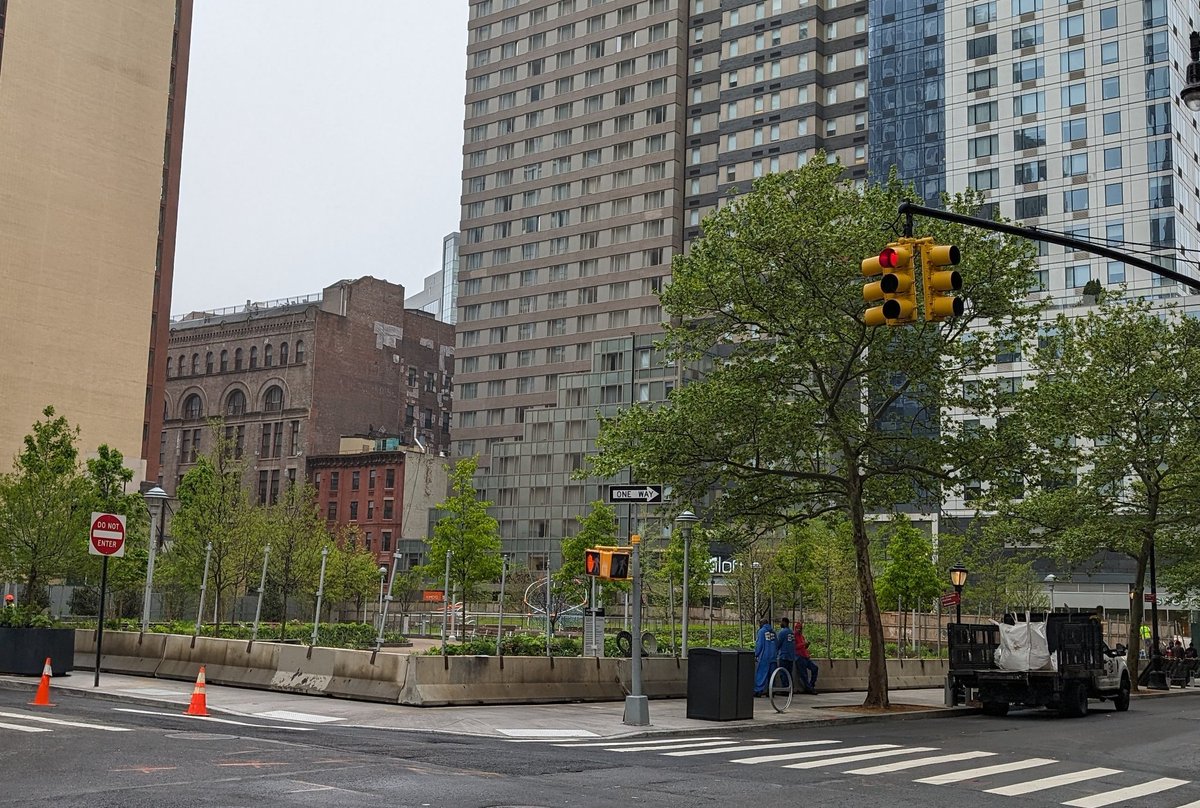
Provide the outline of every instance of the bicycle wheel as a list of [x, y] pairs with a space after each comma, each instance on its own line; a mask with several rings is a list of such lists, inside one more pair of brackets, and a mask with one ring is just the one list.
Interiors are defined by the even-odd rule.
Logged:
[[777, 667], [770, 676], [768, 684], [768, 696], [772, 707], [779, 713], [785, 712], [790, 706], [793, 695], [793, 678], [786, 668]]

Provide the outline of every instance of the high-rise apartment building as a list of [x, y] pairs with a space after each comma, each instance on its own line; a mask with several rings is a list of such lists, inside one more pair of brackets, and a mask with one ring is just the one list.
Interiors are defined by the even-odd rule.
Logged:
[[48, 403], [81, 428], [81, 448], [87, 452], [103, 442], [121, 451], [137, 473], [155, 475], [156, 457], [148, 457], [147, 445], [161, 418], [168, 313], [171, 288], [192, 0], [150, 3], [127, 0], [0, 0], [0, 251], [0, 286], [4, 291], [5, 315], [0, 325], [0, 464], [6, 470], [31, 425]]
[[483, 495], [494, 502], [506, 548], [537, 567], [557, 551], [557, 538], [573, 533], [589, 502], [601, 498], [607, 481], [571, 479], [595, 445], [597, 410], [610, 413], [632, 401], [661, 401], [680, 380], [678, 368], [666, 367], [652, 343], [663, 322], [657, 296], [670, 277], [670, 261], [700, 232], [699, 221], [733, 188], [747, 190], [757, 175], [799, 166], [821, 147], [840, 158], [855, 178], [867, 173], [866, 3], [820, 5], [801, 0], [485, 0], [471, 3], [464, 153], [454, 445], [455, 456], [481, 455]]

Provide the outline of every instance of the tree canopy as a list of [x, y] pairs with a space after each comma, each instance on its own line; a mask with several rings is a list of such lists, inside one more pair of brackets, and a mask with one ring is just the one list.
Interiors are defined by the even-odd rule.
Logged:
[[[602, 423], [593, 470], [604, 477], [631, 465], [636, 476], [673, 485], [678, 499], [702, 503], [716, 490], [708, 521], [742, 520], [754, 526], [779, 526], [833, 513], [845, 515], [853, 532], [856, 575], [870, 635], [868, 706], [888, 704], [883, 635], [870, 562], [865, 512], [890, 512], [906, 501], [939, 501], [944, 488], [989, 471], [1004, 445], [944, 420], [947, 409], [994, 415], [997, 390], [964, 382], [993, 361], [1003, 335], [1033, 333], [1038, 309], [1025, 301], [1034, 279], [1033, 244], [954, 224], [922, 222], [921, 234], [961, 248], [966, 314], [949, 322], [918, 322], [908, 327], [869, 327], [864, 321], [862, 259], [876, 254], [898, 235], [897, 206], [913, 195], [895, 180], [859, 189], [819, 155], [801, 169], [760, 178], [751, 192], [735, 198], [704, 219], [704, 236], [674, 260], [672, 281], [661, 297], [670, 321], [662, 344], [671, 359], [684, 364], [689, 380], [662, 406], [633, 406]], [[980, 199], [966, 195], [946, 202], [955, 211], [973, 213]]]

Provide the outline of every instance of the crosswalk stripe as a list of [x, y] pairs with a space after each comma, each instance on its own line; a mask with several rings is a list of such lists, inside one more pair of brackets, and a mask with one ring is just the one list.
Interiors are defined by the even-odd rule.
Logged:
[[17, 731], [30, 733], [43, 732], [48, 732], [53, 731], [46, 728], [40, 727], [28, 727], [20, 725], [6, 723], [0, 722], [0, 729], [8, 729]]
[[259, 724], [209, 716], [197, 716], [187, 715], [181, 712], [169, 712], [129, 708], [114, 708], [115, 711], [138, 714], [178, 718], [194, 721], [200, 721], [265, 729], [285, 730], [299, 732], [307, 732], [314, 731], [315, 727]]
[[757, 751], [763, 749], [777, 749], [841, 743], [840, 741], [826, 740], [815, 740], [810, 741], [767, 743], [710, 749], [676, 751], [664, 752], [664, 756], [684, 757], [734, 752]]
[[773, 763], [784, 761], [811, 758], [841, 754], [862, 752], [885, 749], [894, 749], [899, 747], [895, 744], [875, 744], [863, 746], [788, 753], [735, 759], [730, 762], [748, 764]]
[[832, 758], [813, 760], [785, 765], [784, 768], [795, 769], [806, 769], [838, 765], [879, 758], [890, 757], [928, 751], [936, 751], [938, 748], [928, 747], [910, 747], [888, 750], [884, 750], [853, 755], [841, 756]]
[[1013, 762], [975, 769], [968, 769], [914, 780], [913, 782], [939, 785], [956, 783], [972, 779], [1009, 772], [1022, 770], [1057, 763], [1055, 759], [1035, 758], [1030, 758]]
[[[651, 745], [647, 746], [640, 746], [613, 748], [606, 748], [607, 751], [618, 752], [661, 752], [665, 750], [678, 748], [678, 745]], [[689, 744], [691, 748], [718, 747], [729, 747], [736, 743], [731, 740], [716, 740], [712, 741]]]
[[0, 717], [14, 718], [44, 723], [66, 726], [95, 729], [113, 732], [123, 732], [134, 731], [130, 728], [111, 726], [52, 718], [51, 717], [9, 712], [0, 712]]
[[981, 751], [965, 752], [926, 757], [846, 771], [845, 774], [870, 775], [887, 773], [925, 766], [973, 759], [995, 755], [997, 753]]
[[566, 741], [553, 743], [556, 747], [614, 747], [643, 746], [659, 744], [666, 745], [687, 745], [695, 742], [712, 741], [724, 741], [733, 742], [726, 736], [706, 736], [702, 737], [674, 738], [658, 740], [651, 738], [642, 738], [637, 740], [625, 741]]
[[1168, 778], [1159, 778], [1149, 782], [1097, 794], [1063, 803], [1063, 805], [1072, 806], [1076, 808], [1098, 808], [1131, 799], [1157, 793], [1186, 784], [1190, 781]]
[[1007, 796], [1016, 796], [1099, 778], [1115, 774], [1120, 774], [1121, 770], [1099, 767], [1083, 770], [1010, 785], [986, 790], [986, 792]]
[[1200, 808], [1200, 799], [1180, 806], [1176, 806], [1176, 808]]

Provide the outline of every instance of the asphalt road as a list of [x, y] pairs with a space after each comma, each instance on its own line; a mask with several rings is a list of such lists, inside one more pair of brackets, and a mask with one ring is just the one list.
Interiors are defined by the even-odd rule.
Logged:
[[572, 739], [519, 741], [341, 726], [301, 714], [235, 716], [214, 714], [211, 721], [186, 717], [174, 711], [57, 693], [54, 709], [28, 707], [27, 693], [0, 690], [0, 806], [87, 808], [158, 806], [488, 806], [706, 806], [819, 805], [823, 808], [879, 806], [993, 806], [1068, 805], [1091, 808], [1108, 805], [1200, 808], [1200, 698], [1138, 699], [1129, 713], [1119, 714], [1100, 704], [1084, 719], [1060, 719], [1046, 713], [1024, 712], [1001, 719], [980, 716], [813, 727], [769, 732], [729, 733], [716, 722], [707, 733], [618, 740]]

